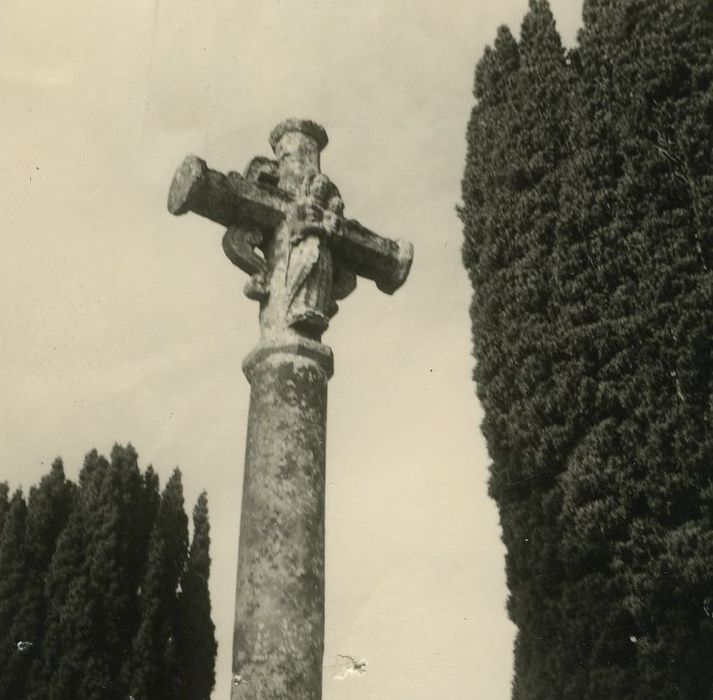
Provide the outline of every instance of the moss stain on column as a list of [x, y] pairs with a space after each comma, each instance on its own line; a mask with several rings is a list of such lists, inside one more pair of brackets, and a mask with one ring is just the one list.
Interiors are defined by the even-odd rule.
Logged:
[[245, 360], [244, 368], [251, 385], [240, 536], [233, 669], [233, 700], [319, 700], [321, 695], [324, 619], [324, 514], [327, 383], [332, 371], [331, 351], [319, 342], [301, 339], [297, 342], [263, 344]]

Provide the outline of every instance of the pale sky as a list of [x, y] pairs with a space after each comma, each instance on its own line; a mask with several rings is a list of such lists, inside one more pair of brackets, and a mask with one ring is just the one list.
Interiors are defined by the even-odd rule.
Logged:
[[[435, 698], [508, 700], [511, 674], [513, 628], [506, 618], [503, 550], [495, 507], [486, 494], [488, 459], [479, 427], [482, 416], [474, 394], [468, 309], [470, 290], [460, 260], [461, 230], [457, 215], [474, 65], [501, 23], [518, 30], [527, 0], [360, 0], [135, 0], [121, 4], [82, 0], [5, 0], [0, 5], [0, 202], [0, 479], [27, 488], [40, 478], [56, 455], [63, 456], [69, 477], [76, 478], [84, 454], [94, 447], [107, 455], [114, 442], [135, 444], [144, 467], [151, 462], [165, 481], [176, 464], [182, 468], [189, 511], [201, 489], [208, 489], [212, 530], [212, 600], [219, 644], [216, 699], [228, 700], [240, 497], [249, 388], [239, 366], [258, 339], [257, 305], [241, 295], [246, 277], [223, 256], [220, 226], [191, 215], [176, 219], [165, 210], [172, 172], [187, 153], [196, 153], [215, 169], [240, 171], [255, 154], [272, 155], [266, 138], [275, 124], [290, 115], [323, 123], [331, 139], [321, 164], [345, 197], [346, 214], [383, 235], [413, 241], [416, 255], [410, 280], [391, 298], [362, 279], [323, 339], [334, 349], [336, 371], [329, 388], [327, 468], [327, 584], [324, 700], [431, 700]], [[571, 44], [582, 13], [580, 0], [551, 1], [566, 42]], [[368, 660], [367, 674], [336, 680], [338, 653]]]

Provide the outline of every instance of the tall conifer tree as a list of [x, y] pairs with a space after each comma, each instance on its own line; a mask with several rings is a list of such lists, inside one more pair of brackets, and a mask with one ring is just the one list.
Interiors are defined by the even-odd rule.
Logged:
[[626, 460], [622, 460], [615, 429], [621, 414], [612, 400], [611, 385], [602, 379], [603, 367], [617, 367], [637, 332], [633, 294], [636, 282], [621, 251], [628, 234], [616, 217], [616, 191], [622, 168], [621, 142], [616, 126], [622, 111], [617, 107], [612, 44], [617, 42], [619, 0], [598, 0], [585, 4], [580, 44], [575, 54], [578, 74], [572, 85], [570, 155], [563, 169], [561, 207], [555, 250], [554, 298], [559, 314], [557, 333], [564, 351], [554, 370], [559, 378], [557, 400], [564, 407], [571, 443], [564, 456], [567, 468], [560, 481], [563, 493], [561, 549], [565, 565], [562, 609], [574, 673], [566, 674], [566, 663], [561, 672], [565, 698], [629, 697], [633, 690], [630, 668], [633, 660], [632, 622], [624, 604], [625, 593], [612, 568], [612, 555], [625, 530], [627, 487], [636, 477]]
[[[701, 3], [684, 0], [671, 3], [585, 2], [585, 27], [580, 37], [583, 77], [578, 95], [577, 132], [584, 158], [574, 159], [568, 178], [571, 209], [579, 211], [578, 218], [563, 221], [563, 227], [587, 253], [589, 279], [579, 287], [587, 317], [579, 327], [589, 362], [588, 381], [597, 389], [581, 423], [585, 426], [565, 479], [564, 533], [570, 571], [570, 617], [579, 621], [581, 664], [589, 670], [580, 697], [706, 697], [712, 681], [701, 658], [711, 652], [705, 641], [704, 589], [710, 589], [710, 576], [682, 561], [682, 552], [696, 561], [710, 558], [710, 528], [701, 517], [711, 453], [705, 425], [710, 383], [711, 319], [706, 298], [711, 298], [705, 238], [696, 222], [693, 189], [686, 184], [686, 155], [674, 145], [700, 98], [700, 84], [689, 78], [710, 62], [710, 16]], [[701, 121], [689, 146], [694, 152], [710, 143], [710, 122]], [[572, 293], [564, 293], [561, 301], [571, 303]]]
[[81, 687], [86, 697], [123, 698], [127, 694], [120, 683], [121, 671], [131, 647], [131, 641], [138, 627], [137, 592], [143, 572], [147, 535], [143, 530], [143, 478], [138, 468], [136, 452], [131, 445], [124, 448], [117, 445], [112, 450], [111, 459], [94, 500], [89, 506], [88, 519], [93, 525], [85, 554], [87, 569], [87, 594], [91, 600], [94, 609], [91, 652], [86, 660], [87, 673], [83, 675]]
[[52, 465], [50, 472], [42, 478], [38, 486], [31, 488], [28, 500], [26, 527], [26, 547], [27, 577], [14, 624], [14, 636], [25, 641], [24, 649], [18, 669], [18, 682], [14, 696], [21, 700], [34, 685], [34, 679], [41, 680], [41, 664], [46, 618], [46, 606], [44, 584], [59, 536], [66, 524], [73, 506], [75, 491], [74, 485], [66, 480], [62, 461], [58, 458]]
[[208, 585], [210, 570], [210, 528], [208, 518], [208, 507], [207, 496], [205, 492], [200, 495], [193, 512], [193, 535], [186, 569], [181, 581], [181, 592], [179, 596], [179, 622], [177, 628], [177, 641], [181, 682], [180, 700], [209, 700], [215, 683], [215, 660], [217, 649], [214, 624], [211, 619], [211, 605]]
[[74, 507], [67, 524], [60, 536], [48, 573], [45, 589], [47, 604], [47, 625], [44, 643], [42, 685], [34, 685], [30, 697], [35, 700], [45, 697], [49, 700], [69, 700], [78, 696], [93, 700], [100, 698], [102, 690], [107, 693], [104, 697], [112, 697], [110, 689], [115, 679], [110, 678], [109, 669], [102, 659], [103, 641], [99, 641], [97, 626], [100, 616], [101, 601], [92, 594], [91, 574], [92, 556], [96, 551], [92, 544], [96, 536], [94, 530], [100, 528], [101, 520], [106, 514], [102, 497], [107, 488], [110, 464], [94, 450], [86, 456], [79, 480], [80, 484]]
[[[514, 694], [515, 699], [702, 698], [713, 693], [713, 673], [706, 661], [713, 650], [711, 557], [713, 550], [711, 402], [713, 374], [712, 251], [713, 6], [702, 0], [584, 0], [584, 26], [570, 60], [568, 129], [558, 131], [547, 105], [563, 104], [555, 93], [531, 111], [536, 73], [525, 83], [499, 80], [501, 95], [481, 91], [469, 128], [469, 154], [464, 181], [465, 261], [474, 286], [473, 318], [478, 391], [486, 411], [484, 428], [493, 460], [491, 491], [498, 502], [508, 554], [511, 615], [519, 627]], [[492, 154], [523, 154], [522, 146], [546, 132], [562, 137], [561, 158], [550, 161], [558, 205], [540, 206], [548, 182], [516, 192], [505, 176], [488, 192], [482, 187], [494, 169]], [[547, 230], [555, 234], [543, 248], [539, 266], [549, 274], [547, 311], [510, 300], [523, 298], [491, 283], [488, 260], [502, 250], [494, 235], [502, 226], [518, 238], [500, 265], [523, 292], [522, 251]], [[531, 2], [520, 43], [518, 75], [524, 75], [527, 24], [548, 14], [545, 2]], [[511, 125], [501, 123], [505, 112], [491, 106], [512, 100]], [[529, 336], [534, 340], [536, 360], [517, 351]], [[499, 131], [504, 142], [491, 149], [491, 134]], [[530, 335], [544, 319], [543, 340]], [[503, 212], [501, 203], [511, 197], [512, 212]], [[524, 545], [540, 539], [532, 554]], [[493, 59], [487, 51], [479, 71]], [[531, 217], [516, 214], [518, 203]], [[542, 480], [544, 466], [554, 479]], [[530, 382], [533, 366], [540, 380]], [[536, 56], [548, 55], [542, 44]]]
[[141, 609], [140, 625], [134, 641], [129, 661], [124, 670], [124, 675], [131, 696], [136, 700], [161, 700], [167, 697], [178, 697], [181, 686], [181, 676], [177, 646], [178, 604], [178, 586], [186, 565], [188, 542], [187, 519], [184, 509], [184, 500], [180, 470], [176, 469], [164, 488], [149, 546], [146, 573], [141, 589], [140, 605]]
[[556, 310], [552, 302], [552, 258], [559, 208], [560, 166], [567, 153], [569, 117], [567, 64], [554, 21], [547, 2], [533, 0], [523, 23], [519, 46], [506, 28], [499, 31], [494, 50], [487, 50], [476, 71], [476, 104], [469, 124], [467, 165], [463, 183], [464, 261], [474, 287], [472, 314], [476, 365], [474, 377], [485, 412], [483, 428], [492, 458], [490, 490], [499, 505], [507, 558], [510, 615], [518, 626], [514, 698], [555, 697], [534, 693], [534, 687], [548, 687], [561, 653], [552, 653], [560, 644], [559, 604], [562, 573], [557, 519], [561, 498], [557, 482], [568, 437], [560, 406], [552, 401], [554, 377], [551, 369], [559, 351], [555, 334]]
[[143, 476], [143, 485], [141, 499], [140, 531], [142, 534], [138, 545], [140, 548], [139, 557], [142, 563], [140, 575], [140, 581], [144, 580], [146, 569], [150, 539], [159, 509], [161, 500], [160, 489], [160, 480], [152, 465], [149, 465], [146, 470]]
[[27, 640], [17, 637], [15, 624], [22, 600], [23, 593], [27, 580], [26, 525], [27, 508], [22, 492], [16, 491], [11, 500], [0, 542], [0, 698], [18, 698], [23, 679], [24, 654], [29, 650]]
[[713, 629], [704, 603], [713, 587], [713, 573], [708, 565], [713, 553], [713, 530], [705, 512], [709, 505], [713, 448], [709, 433], [713, 341], [711, 230], [701, 208], [713, 168], [704, 153], [711, 153], [712, 122], [703, 105], [711, 103], [711, 51], [713, 47], [713, 6], [698, 0], [639, 3], [630, 0], [617, 9], [617, 40], [609, 50], [615, 69], [616, 130], [621, 143], [622, 166], [616, 194], [616, 220], [625, 237], [621, 253], [637, 283], [631, 294], [636, 308], [628, 325], [636, 325], [635, 339], [601, 373], [618, 414], [619, 473], [630, 474], [622, 465], [636, 464], [634, 478], [627, 478], [627, 529], [612, 558], [626, 596], [627, 610], [633, 618], [636, 659], [637, 697], [687, 698], [708, 696], [713, 689], [713, 673], [703, 659], [710, 658]]
[[150, 466], [141, 474], [135, 449], [115, 445], [109, 461], [92, 451], [85, 459], [77, 487], [65, 479], [62, 461], [58, 459], [38, 486], [31, 489], [27, 505], [19, 490], [11, 500], [0, 539], [0, 697], [16, 700], [126, 700], [133, 688], [134, 698], [209, 697], [214, 683], [215, 642], [207, 583], [210, 567], [207, 498], [202, 493], [194, 512], [194, 538], [187, 564], [188, 536], [180, 473], [177, 469], [161, 496], [157, 474]]
[[1, 536], [7, 511], [9, 510], [9, 487], [7, 482], [0, 482], [0, 536]]

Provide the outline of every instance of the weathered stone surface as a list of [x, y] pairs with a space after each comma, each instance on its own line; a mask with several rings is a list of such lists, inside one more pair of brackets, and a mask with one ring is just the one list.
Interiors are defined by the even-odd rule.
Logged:
[[225, 226], [229, 226], [237, 222], [253, 224], [259, 228], [269, 230], [282, 220], [291, 200], [290, 196], [276, 188], [268, 190], [256, 182], [242, 177], [239, 173], [231, 172], [226, 175], [208, 168], [204, 160], [192, 155], [186, 157], [175, 173], [169, 192], [168, 209], [173, 215], [181, 215], [191, 211]]
[[168, 210], [177, 215], [192, 211], [228, 227], [222, 245], [230, 260], [252, 276], [245, 289], [247, 296], [260, 302], [260, 317], [263, 336], [275, 338], [291, 332], [298, 336], [319, 339], [337, 308], [336, 302], [346, 297], [356, 286], [356, 275], [373, 280], [381, 291], [391, 294], [401, 286], [408, 275], [414, 251], [410, 243], [383, 238], [360, 224], [343, 216], [344, 205], [337, 189], [320, 171], [320, 153], [327, 143], [327, 135], [322, 127], [308, 120], [288, 119], [277, 126], [269, 137], [277, 160], [260, 157], [252, 159], [243, 176], [234, 172], [224, 175], [208, 168], [204, 161], [194, 156], [187, 157], [176, 173], [169, 192]]
[[320, 153], [327, 143], [325, 129], [311, 121], [290, 119], [275, 127], [269, 139], [277, 159], [253, 158], [242, 176], [233, 172], [224, 175], [209, 169], [203, 160], [190, 155], [178, 169], [169, 192], [169, 210], [177, 215], [192, 211], [227, 227], [222, 246], [229, 260], [250, 276], [244, 293], [260, 303], [261, 342], [243, 364], [251, 389], [240, 536], [231, 700], [320, 700], [324, 629], [324, 510], [327, 383], [333, 370], [331, 350], [319, 342], [341, 300], [355, 289], [357, 275], [373, 280], [382, 291], [391, 294], [403, 284], [409, 272], [413, 255], [412, 244], [383, 238], [343, 215], [344, 204], [337, 188], [320, 170]]
[[324, 618], [324, 512], [327, 382], [333, 368], [330, 350], [316, 341], [300, 340], [290, 344], [262, 343], [243, 364], [251, 389], [240, 534], [234, 642], [232, 700], [320, 700], [321, 694]]
[[407, 278], [413, 261], [413, 247], [411, 243], [399, 239], [393, 240], [380, 237], [354, 220], [347, 220], [344, 224], [345, 234], [335, 242], [336, 252], [349, 262], [349, 266], [357, 275], [373, 280], [382, 292], [392, 294], [400, 288]]

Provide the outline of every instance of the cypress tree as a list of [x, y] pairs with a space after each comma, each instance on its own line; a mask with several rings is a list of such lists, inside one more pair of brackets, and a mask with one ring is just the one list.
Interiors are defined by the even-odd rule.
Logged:
[[186, 569], [181, 581], [181, 590], [178, 602], [179, 623], [177, 629], [177, 643], [181, 682], [180, 700], [209, 700], [215, 683], [215, 660], [217, 649], [214, 624], [211, 619], [211, 605], [208, 585], [210, 570], [210, 528], [209, 524], [207, 494], [203, 492], [196, 503], [193, 513], [193, 535]]
[[0, 537], [0, 697], [21, 700], [66, 700], [80, 696], [84, 700], [126, 700], [130, 686], [137, 686], [135, 697], [198, 696], [208, 698], [214, 683], [215, 645], [207, 584], [210, 566], [207, 500], [203, 493], [194, 510], [194, 537], [187, 566], [188, 536], [180, 473], [177, 469], [161, 496], [157, 474], [150, 466], [142, 476], [136, 452], [132, 446], [113, 448], [110, 462], [93, 451], [86, 456], [77, 487], [65, 479], [62, 461], [58, 459], [37, 487], [31, 489], [27, 505], [19, 490], [10, 501]]
[[713, 6], [697, 0], [655, 1], [646, 4], [630, 1], [619, 9], [620, 42], [611, 51], [616, 62], [615, 99], [623, 117], [616, 122], [624, 159], [617, 190], [616, 215], [631, 242], [624, 252], [637, 277], [637, 342], [623, 358], [624, 372], [604, 371], [618, 402], [626, 407], [619, 433], [644, 437], [626, 442], [622, 457], [638, 466], [625, 535], [612, 559], [627, 595], [626, 603], [635, 625], [637, 697], [683, 698], [708, 696], [713, 690], [713, 673], [706, 662], [713, 650], [712, 629], [704, 601], [713, 589], [713, 573], [707, 564], [713, 553], [713, 532], [706, 510], [710, 501], [712, 445], [708, 428], [713, 365], [711, 361], [713, 322], [710, 301], [713, 290], [710, 216], [700, 204], [710, 198], [712, 129], [710, 114], [706, 120], [705, 105], [711, 106]]
[[[162, 689], [171, 685], [174, 696], [180, 688], [175, 633], [178, 617], [177, 586], [186, 564], [187, 526], [179, 472], [175, 474], [161, 499], [158, 478], [150, 465], [142, 476], [136, 452], [132, 446], [113, 448], [110, 462], [93, 450], [86, 456], [77, 487], [65, 479], [62, 461], [58, 458], [38, 486], [31, 488], [27, 506], [20, 491], [12, 497], [0, 538], [0, 698], [19, 700], [66, 700], [77, 697], [89, 700], [124, 700], [128, 695], [128, 660], [145, 620], [146, 600], [160, 598], [159, 607], [170, 614], [148, 619], [170, 624], [160, 678], [151, 677], [152, 669], [140, 669], [149, 682]], [[200, 575], [209, 571], [207, 507], [204, 496], [196, 510], [195, 550], [186, 586], [198, 595], [186, 595], [186, 610], [200, 608]], [[155, 541], [151, 561], [160, 563], [161, 567], [147, 567], [149, 543], [153, 532]], [[162, 523], [156, 522], [161, 509]]]
[[585, 21], [576, 55], [580, 73], [572, 85], [570, 147], [571, 156], [563, 169], [561, 208], [555, 248], [554, 298], [558, 308], [557, 334], [564, 349], [555, 370], [559, 377], [557, 399], [564, 407], [571, 438], [570, 448], [564, 455], [567, 468], [560, 481], [563, 493], [561, 523], [564, 570], [562, 607], [574, 674], [562, 673], [565, 697], [630, 697], [634, 688], [630, 669], [634, 655], [632, 621], [624, 603], [626, 594], [612, 568], [612, 555], [624, 533], [630, 488], [637, 476], [631, 471], [632, 463], [622, 458], [616, 427], [624, 412], [612, 399], [611, 383], [602, 380], [603, 367], [623, 368], [624, 354], [637, 337], [636, 306], [632, 293], [636, 283], [625, 256], [620, 255], [629, 232], [616, 217], [616, 192], [623, 162], [617, 124], [622, 116], [615, 99], [615, 69], [611, 45], [617, 41], [617, 0], [585, 3]]
[[557, 698], [549, 681], [566, 648], [561, 638], [560, 602], [562, 571], [557, 520], [561, 498], [557, 478], [563, 467], [562, 455], [570, 438], [562, 420], [562, 406], [553, 401], [553, 366], [560, 348], [555, 343], [556, 308], [552, 301], [552, 261], [559, 202], [561, 162], [566, 158], [569, 121], [568, 89], [569, 75], [564, 52], [547, 2], [533, 0], [523, 23], [519, 45], [505, 28], [499, 30], [494, 50], [487, 50], [476, 70], [476, 103], [469, 123], [467, 164], [463, 182], [464, 259], [474, 290], [471, 312], [476, 363], [474, 377], [485, 415], [482, 428], [492, 457], [490, 491], [498, 504], [505, 544], [510, 616], [519, 628], [516, 644], [514, 698]]
[[148, 550], [148, 561], [140, 598], [141, 614], [139, 627], [124, 674], [130, 695], [136, 700], [161, 700], [167, 697], [177, 697], [180, 691], [181, 678], [177, 645], [178, 605], [178, 586], [185, 568], [188, 545], [187, 519], [184, 509], [183, 491], [180, 471], [176, 469], [167, 483], [162, 495]]
[[18, 490], [12, 497], [0, 543], [0, 697], [5, 698], [18, 697], [23, 679], [24, 654], [28, 651], [27, 640], [17, 637], [15, 623], [27, 580], [27, 559], [25, 539], [27, 508], [22, 493]]
[[33, 700], [66, 700], [80, 696], [88, 700], [101, 697], [102, 689], [108, 693], [103, 697], [112, 697], [109, 690], [113, 682], [107, 668], [99, 668], [103, 643], [97, 636], [96, 622], [99, 618], [100, 603], [93, 594], [90, 578], [93, 530], [100, 526], [102, 511], [102, 495], [105, 490], [110, 464], [94, 450], [86, 456], [79, 480], [79, 486], [74, 507], [66, 526], [59, 537], [46, 580], [47, 621], [43, 650], [42, 682], [33, 686], [30, 696]]
[[149, 533], [155, 511], [155, 501], [158, 484], [155, 473], [149, 468], [144, 476], [139, 470], [137, 453], [131, 445], [124, 448], [118, 445], [113, 448], [109, 462], [95, 451], [87, 455], [80, 476], [76, 505], [60, 538], [48, 573], [45, 591], [48, 609], [43, 668], [29, 696], [33, 700], [46, 697], [56, 700], [80, 696], [89, 700], [96, 698], [126, 698], [122, 672], [139, 626], [138, 591], [145, 570]]
[[38, 486], [31, 488], [28, 500], [26, 524], [26, 548], [27, 576], [17, 614], [13, 624], [14, 636], [27, 642], [18, 669], [18, 677], [24, 680], [17, 683], [13, 697], [22, 698], [41, 680], [41, 660], [45, 629], [46, 611], [44, 584], [58, 538], [66, 524], [73, 505], [75, 492], [74, 485], [66, 481], [62, 461], [58, 458], [52, 465], [49, 474], [43, 477]]
[[0, 536], [2, 532], [6, 515], [9, 509], [9, 487], [7, 482], [0, 482]]
[[701, 160], [689, 157], [710, 147], [710, 122], [698, 121], [695, 135], [682, 150], [680, 137], [693, 115], [701, 116], [701, 67], [710, 74], [710, 7], [691, 1], [585, 3], [585, 28], [580, 38], [584, 76], [578, 113], [580, 138], [597, 159], [573, 161], [571, 206], [581, 211], [579, 226], [564, 225], [583, 240], [591, 271], [588, 283], [580, 286], [590, 322], [579, 326], [589, 338], [589, 374], [597, 389], [585, 417], [586, 426], [565, 478], [565, 543], [571, 568], [571, 617], [579, 622], [583, 664], [587, 664], [589, 678], [582, 697], [692, 698], [708, 696], [712, 679], [703, 659], [710, 654], [704, 599], [711, 582], [704, 566], [692, 567], [691, 560], [706, 561], [710, 556], [710, 526], [703, 515], [709, 480], [710, 444], [705, 428], [710, 382], [710, 316], [705, 299], [710, 297], [708, 235], [696, 220], [694, 169], [705, 178]]
[[109, 629], [105, 628], [105, 636], [110, 643], [107, 648], [114, 665], [112, 672], [117, 678], [121, 668], [119, 661], [125, 659], [130, 650], [131, 641], [138, 628], [137, 592], [143, 576], [151, 524], [151, 513], [145, 510], [150, 495], [145, 492], [145, 477], [141, 475], [138, 465], [138, 456], [131, 444], [125, 448], [115, 445], [112, 451], [110, 473], [111, 477], [110, 490], [106, 497], [108, 504], [116, 504], [112, 509], [112, 517], [107, 523], [107, 536], [104, 548], [108, 547], [107, 568], [102, 572], [98, 572], [94, 579], [97, 593], [108, 586], [117, 592], [111, 605], [106, 608], [105, 616]]
[[147, 537], [143, 529], [144, 480], [139, 470], [137, 453], [130, 444], [125, 448], [115, 445], [101, 485], [95, 495], [88, 518], [93, 524], [85, 553], [87, 568], [87, 594], [92, 601], [94, 611], [90, 653], [86, 660], [86, 671], [79, 686], [83, 697], [122, 698], [127, 694], [119, 681], [125, 660], [130, 651], [132, 639], [138, 627], [137, 592], [143, 571]]
[[[584, 23], [566, 81], [552, 79], [553, 86], [567, 84], [569, 111], [559, 134], [546, 105], [562, 104], [556, 93], [531, 112], [536, 75], [523, 83], [528, 22], [546, 18], [545, 3], [531, 2], [520, 43], [518, 69], [480, 93], [469, 127], [469, 154], [463, 186], [465, 235], [464, 258], [474, 286], [473, 320], [477, 387], [486, 413], [484, 428], [493, 462], [490, 488], [499, 505], [507, 556], [511, 616], [518, 626], [514, 698], [538, 698], [704, 698], [713, 693], [713, 674], [707, 661], [713, 649], [713, 573], [709, 567], [713, 546], [711, 402], [713, 363], [712, 267], [713, 6], [702, 0], [584, 0]], [[523, 187], [518, 193], [499, 157], [532, 164], [523, 148], [545, 133], [557, 134], [564, 146], [550, 163], [551, 183], [518, 178]], [[538, 295], [522, 270], [523, 246], [533, 251], [544, 241], [532, 263], [548, 274]], [[519, 350], [530, 339], [534, 358]], [[542, 207], [542, 193], [560, 193]], [[547, 299], [529, 307], [521, 299]], [[498, 274], [517, 288], [497, 283]], [[487, 51], [479, 71], [493, 59]], [[490, 145], [495, 133], [504, 143]], [[511, 99], [510, 113], [501, 105]]]
[[141, 500], [141, 522], [140, 531], [143, 533], [140, 542], [140, 553], [139, 558], [143, 562], [140, 577], [141, 582], [145, 577], [148, 552], [151, 535], [159, 509], [161, 500], [160, 489], [160, 481], [158, 475], [150, 464], [143, 475], [143, 486]]

